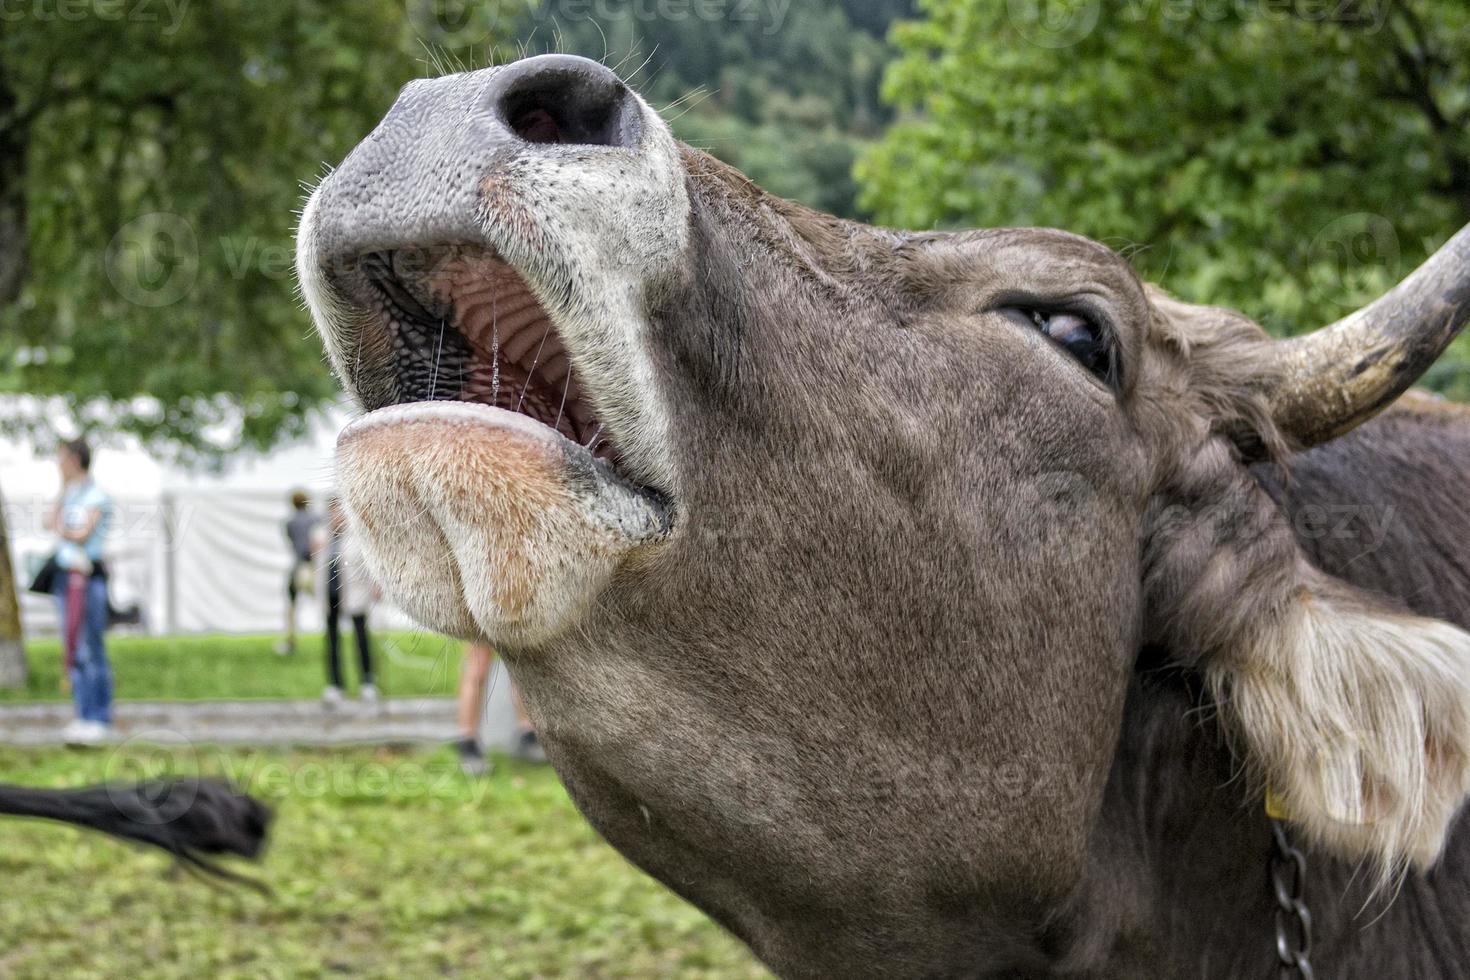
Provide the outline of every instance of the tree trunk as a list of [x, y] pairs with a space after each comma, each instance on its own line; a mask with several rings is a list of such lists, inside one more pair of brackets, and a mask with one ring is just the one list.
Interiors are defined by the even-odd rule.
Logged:
[[16, 96], [0, 64], [0, 304], [8, 303], [18, 296], [27, 271], [27, 248], [28, 234], [24, 174], [30, 122], [23, 116]]
[[0, 688], [17, 688], [26, 685], [28, 672], [24, 651], [18, 592], [10, 552], [4, 499], [0, 496]]
[[[0, 67], [0, 304], [8, 303], [18, 295], [26, 270], [26, 217], [23, 175], [28, 125], [20, 117], [16, 97]], [[0, 688], [23, 686], [27, 680], [27, 663], [25, 659], [17, 587], [10, 555], [4, 498], [0, 496]]]

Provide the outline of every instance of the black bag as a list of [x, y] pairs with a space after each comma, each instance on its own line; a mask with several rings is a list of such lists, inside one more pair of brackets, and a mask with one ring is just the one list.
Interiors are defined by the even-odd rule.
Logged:
[[43, 595], [51, 595], [58, 575], [61, 570], [54, 553], [46, 561], [38, 571], [28, 588], [30, 592]]
[[115, 606], [109, 598], [107, 623], [109, 627], [118, 626], [138, 626], [143, 624], [143, 613], [141, 607], [135, 603], [122, 607]]

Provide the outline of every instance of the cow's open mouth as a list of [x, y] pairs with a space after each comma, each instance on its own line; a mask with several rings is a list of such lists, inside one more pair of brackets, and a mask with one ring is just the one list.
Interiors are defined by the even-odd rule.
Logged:
[[393, 373], [393, 383], [376, 388], [376, 394], [360, 388], [367, 409], [424, 401], [463, 401], [492, 406], [518, 413], [549, 427], [597, 457], [616, 464], [616, 449], [595, 413], [557, 328], [519, 273], [512, 266], [485, 249], [466, 245], [369, 252], [358, 261], [368, 293], [365, 299], [373, 308]]

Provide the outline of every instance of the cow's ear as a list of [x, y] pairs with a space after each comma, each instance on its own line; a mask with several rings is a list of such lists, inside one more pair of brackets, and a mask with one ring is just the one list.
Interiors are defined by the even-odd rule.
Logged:
[[1296, 587], [1282, 607], [1234, 651], [1221, 651], [1205, 668], [1212, 690], [1229, 724], [1241, 736], [1288, 819], [1299, 822], [1312, 837], [1349, 858], [1369, 858], [1385, 876], [1407, 861], [1426, 869], [1439, 855], [1447, 832], [1470, 788], [1470, 635], [1448, 624], [1385, 610], [1303, 564]]
[[1312, 839], [1354, 862], [1368, 861], [1386, 881], [1408, 862], [1423, 868], [1435, 862], [1452, 821], [1470, 789], [1470, 635], [1452, 625], [1395, 611], [1309, 565], [1277, 507], [1218, 440], [1210, 440], [1189, 463], [1176, 469], [1172, 486], [1160, 492], [1151, 511], [1145, 553], [1145, 592], [1151, 638], [1200, 670], [1239, 753], [1276, 797], [1286, 815]]

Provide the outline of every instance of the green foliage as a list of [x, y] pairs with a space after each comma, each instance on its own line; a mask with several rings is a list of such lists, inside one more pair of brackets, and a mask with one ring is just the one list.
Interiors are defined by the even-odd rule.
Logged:
[[[453, 39], [494, 41], [490, 28], [449, 36], [427, 17], [435, 4], [378, 0], [302, 0], [281, 4], [222, 0], [206, 4], [146, 5], [158, 18], [27, 16], [0, 35], [0, 134], [22, 137], [22, 180], [30, 267], [18, 301], [0, 310], [0, 390], [60, 395], [82, 423], [130, 428], [150, 440], [200, 444], [206, 436], [261, 446], [300, 428], [307, 410], [335, 392], [293, 285], [293, 233], [303, 185], [345, 154], [383, 115], [404, 81], [426, 73], [427, 43]], [[13, 190], [0, 160], [0, 194]], [[111, 407], [95, 416], [82, 407], [100, 402]]]
[[9, 819], [0, 824], [0, 877], [5, 883], [2, 965], [6, 977], [284, 978], [342, 976], [371, 978], [464, 977], [753, 978], [768, 976], [736, 941], [695, 910], [628, 864], [586, 825], [549, 769], [499, 760], [490, 779], [466, 781], [449, 751], [224, 751], [131, 745], [104, 752], [0, 750], [0, 768], [12, 782], [57, 786], [198, 770], [230, 776], [277, 809], [272, 843], [256, 873], [273, 887], [269, 899], [240, 889], [218, 889], [185, 875], [171, 875], [167, 857], [52, 823]]
[[[1239, 307], [1279, 334], [1308, 329], [1337, 318], [1391, 286], [1470, 218], [1470, 9], [1460, 0], [1366, 0], [1344, 4], [1193, 0], [1014, 0], [923, 0], [924, 20], [899, 25], [891, 35], [903, 54], [886, 76], [885, 95], [901, 109], [901, 118], [857, 166], [865, 204], [884, 221], [906, 227], [1054, 225], [1098, 238], [1130, 256], [1140, 273], [1189, 300]], [[1427, 382], [1470, 398], [1470, 349], [1463, 340]]]
[[651, 104], [662, 111], [680, 138], [731, 163], [768, 190], [838, 215], [858, 215], [857, 189], [850, 173], [858, 152], [878, 134], [891, 115], [878, 96], [882, 70], [893, 52], [881, 38], [892, 18], [910, 11], [910, 0], [813, 0], [789, 3], [710, 3], [670, 4], [679, 16], [647, 16], [659, 6], [635, 0], [610, 0], [583, 8], [545, 0], [525, 18], [519, 35], [530, 38], [530, 48], [569, 51], [619, 66]]
[[[513, 36], [528, 50], [571, 50], [618, 63], [691, 142], [707, 146], [776, 191], [840, 214], [856, 210], [853, 159], [890, 116], [877, 95], [882, 69], [891, 52], [880, 37], [893, 17], [910, 11], [911, 0], [822, 0], [813, 3], [691, 5], [686, 13], [619, 0], [584, 6], [514, 0], [469, 4], [443, 0], [308, 0], [285, 4], [220, 3], [151, 6], [154, 16], [43, 16], [30, 11], [0, 34], [0, 230], [9, 200], [18, 200], [26, 234], [0, 242], [0, 281], [18, 254], [29, 252], [29, 268], [17, 300], [0, 308], [0, 391], [56, 395], [82, 428], [126, 428], [154, 443], [220, 451], [239, 443], [260, 447], [301, 430], [309, 410], [336, 392], [292, 287], [292, 235], [302, 187], [371, 129], [408, 78], [518, 53]], [[579, 11], [612, 12], [597, 23]], [[12, 429], [37, 420], [0, 419]]]
[[[106, 640], [119, 700], [198, 700], [268, 698], [314, 698], [320, 695], [324, 682], [323, 638], [317, 634], [299, 636], [297, 653], [284, 657], [274, 653], [275, 636], [181, 636], [177, 637], [111, 636]], [[452, 696], [457, 689], [461, 643], [431, 634], [412, 632], [387, 632], [374, 634], [376, 681], [386, 696]], [[30, 668], [26, 686], [16, 690], [0, 689], [0, 701], [68, 700], [70, 696], [60, 688], [62, 654], [57, 639], [31, 641], [26, 645]]]

